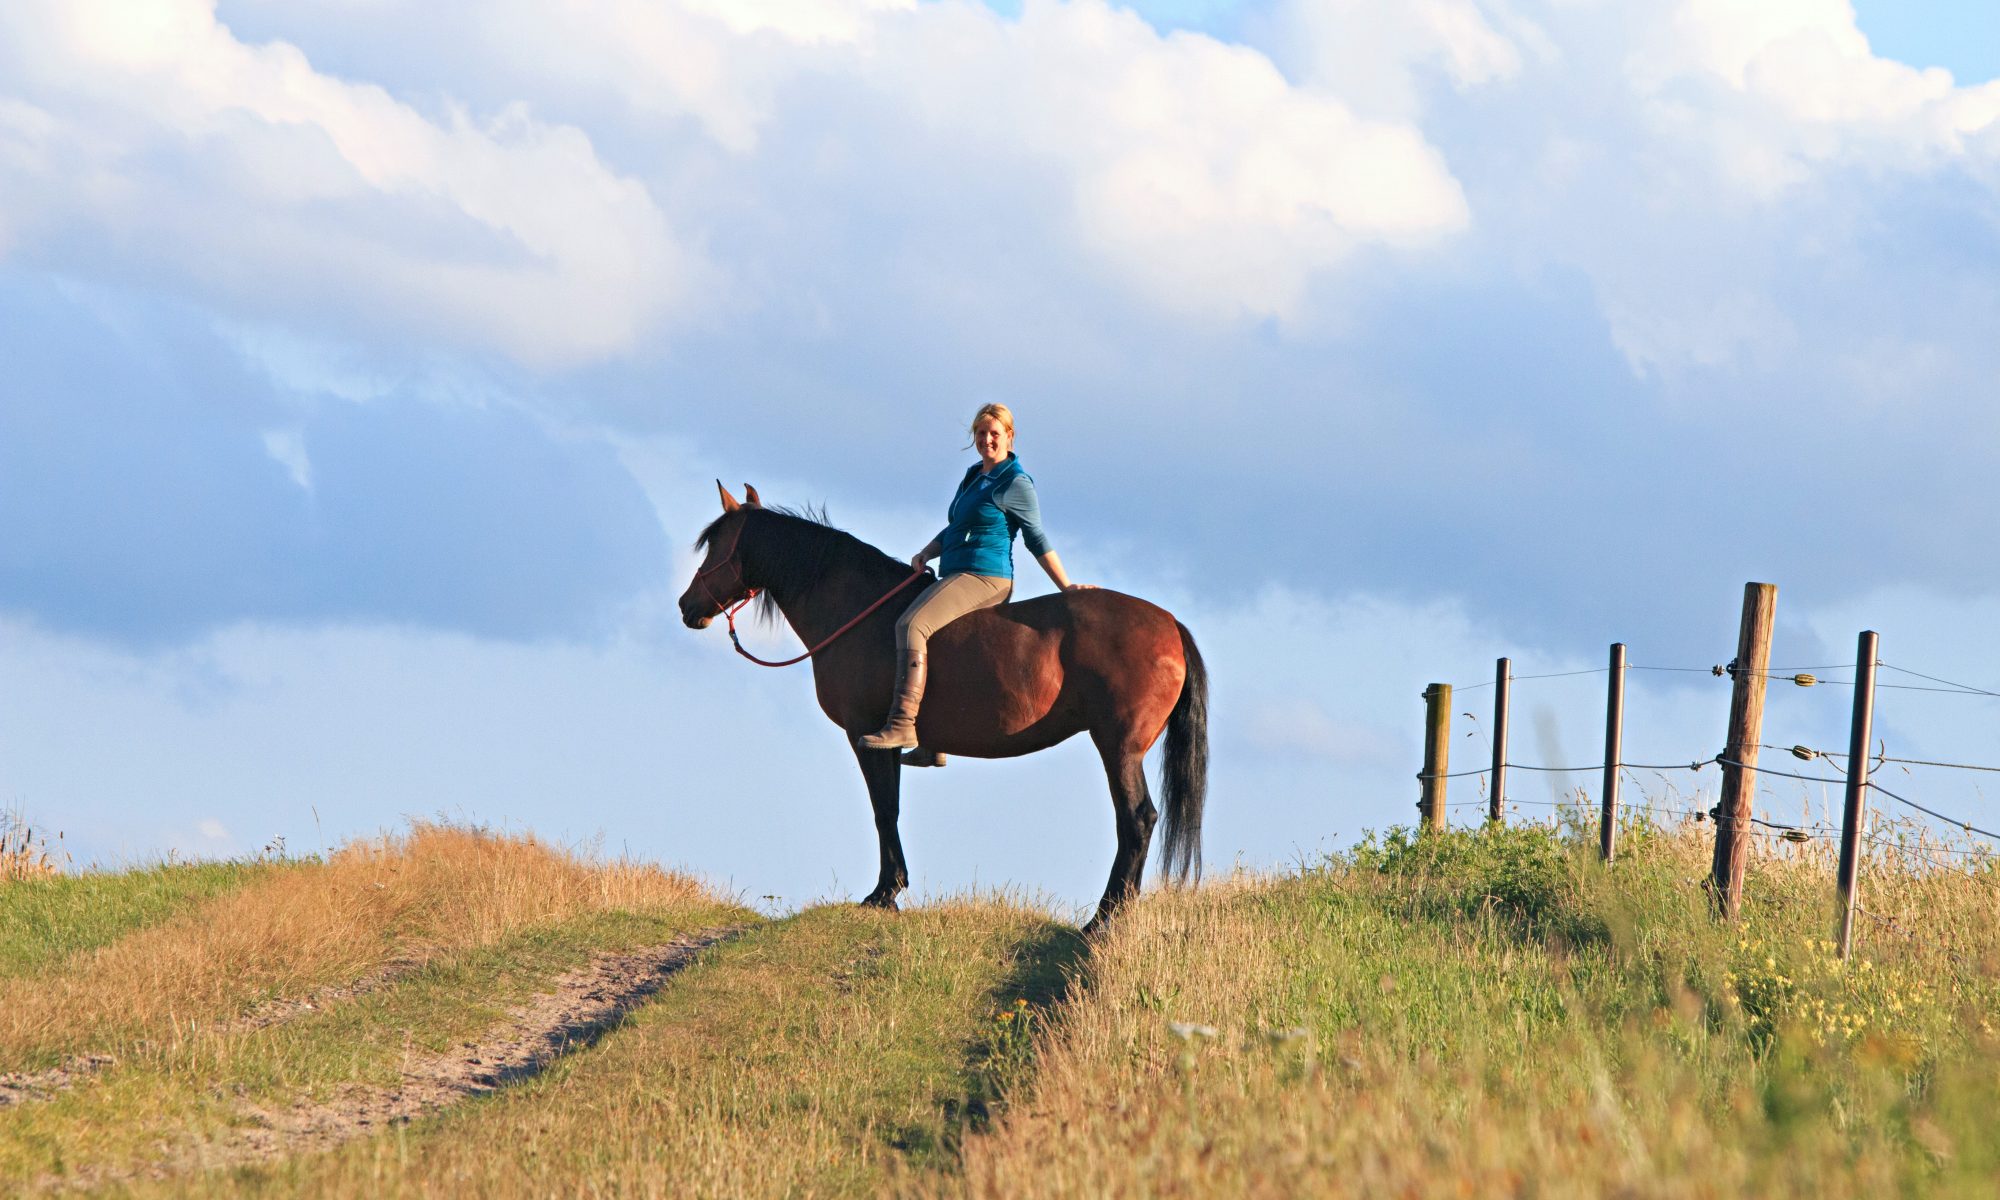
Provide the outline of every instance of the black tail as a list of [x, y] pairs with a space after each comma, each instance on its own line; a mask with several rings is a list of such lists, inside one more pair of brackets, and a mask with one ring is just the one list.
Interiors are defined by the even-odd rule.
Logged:
[[1163, 827], [1161, 873], [1183, 883], [1199, 878], [1201, 866], [1200, 838], [1207, 783], [1208, 749], [1207, 713], [1208, 701], [1208, 677], [1205, 665], [1189, 631], [1177, 622], [1187, 667], [1183, 689], [1166, 725], [1162, 777]]

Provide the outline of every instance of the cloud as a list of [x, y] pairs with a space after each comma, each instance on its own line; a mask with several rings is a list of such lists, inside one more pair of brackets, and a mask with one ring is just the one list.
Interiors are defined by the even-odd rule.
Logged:
[[1311, 277], [1342, 265], [1359, 245], [1424, 246], [1465, 226], [1465, 201], [1441, 157], [1408, 125], [1362, 119], [1337, 100], [1293, 88], [1264, 55], [1191, 33], [1163, 38], [1141, 19], [1091, 0], [1062, 4], [1029, 3], [1017, 25], [981, 20], [999, 36], [941, 58], [912, 43], [902, 50], [905, 94], [925, 97], [929, 125], [967, 132], [999, 145], [1012, 140], [1059, 159], [1070, 173], [1072, 235], [1139, 296], [1174, 311], [1215, 318], [1296, 316]]
[[[1759, 90], [1760, 64], [1808, 42], [1864, 73], [1900, 69], [1867, 57], [1830, 8], [1792, 6], [1740, 37], [1708, 7], [1472, 3], [1287, 6], [1297, 38], [1267, 51], [1152, 25], [1098, 0], [1028, 4], [1014, 21], [972, 4], [813, 4], [745, 10], [613, 2], [407, 5], [234, 3], [139, 43], [44, 28], [53, 63], [93, 54], [107, 80], [168, 99], [157, 118], [108, 99], [87, 126], [77, 98], [108, 82], [24, 74], [0, 161], [112, 162], [18, 194], [59, 198], [139, 168], [88, 149], [158, 135], [187, 107], [201, 146], [248, 111], [279, 140], [327, 122], [398, 136], [315, 135], [349, 186], [299, 210], [364, 226], [384, 254], [481, 258], [493, 231], [451, 205], [399, 207], [397, 179], [445, 178], [461, 133], [527, 172], [481, 123], [508, 119], [590, 152], [571, 176], [646, 202], [714, 268], [695, 315], [598, 319], [629, 292], [535, 293], [533, 337], [460, 309], [440, 356], [426, 322], [451, 313], [418, 291], [356, 282], [352, 305], [323, 305], [231, 251], [182, 269], [41, 230], [14, 242], [18, 270], [116, 276], [102, 295], [161, 293], [222, 316], [229, 343], [277, 384], [271, 400], [208, 447], [293, 523], [340, 511], [344, 419], [392, 440], [404, 405], [447, 376], [456, 418], [417, 404], [405, 433], [441, 461], [503, 451], [469, 432], [502, 424], [569, 457], [660, 436], [740, 477], [789, 478], [798, 493], [887, 514], [947, 486], [968, 411], [986, 398], [1015, 401], [1059, 529], [1159, 557], [1217, 588], [1275, 582], [1311, 592], [1471, 597], [1547, 627], [1625, 636], [1644, 626], [1691, 646], [1707, 636], [1675, 594], [1690, 574], [1845, 586], [1825, 551], [1824, 528], [1876, 545], [1880, 569], [1979, 587], [1992, 569], [1944, 547], [1992, 530], [1996, 519], [1972, 489], [1996, 420], [1980, 389], [1999, 367], [2000, 251], [1984, 135], [1908, 140], [1985, 93], [1953, 88], [1835, 137]], [[418, 598], [357, 608], [485, 631], [574, 627], [578, 620], [498, 619], [482, 590], [517, 591], [470, 570]], [[658, 534], [607, 516], [594, 562], [625, 564], [574, 595], [631, 593]], [[184, 184], [222, 221], [241, 189], [227, 172]], [[439, 473], [476, 497], [518, 462]], [[243, 168], [261, 189], [316, 188], [313, 172]], [[1377, 45], [1389, 75], [1333, 69], [1356, 45]], [[628, 235], [587, 205], [559, 205], [613, 242]], [[445, 544], [491, 545], [465, 506]], [[590, 362], [533, 357], [544, 331]], [[552, 534], [543, 581], [574, 571]], [[539, 529], [495, 492], [494, 522]], [[573, 317], [607, 335], [588, 347], [561, 331]], [[592, 498], [566, 520], [637, 509]], [[337, 578], [373, 578], [365, 557], [338, 559]], [[262, 526], [219, 502], [205, 522]], [[1764, 163], [1766, 184], [1741, 185], [1743, 163]], [[1633, 548], [1610, 572], [1594, 547]], [[297, 406], [321, 392], [361, 408]], [[312, 558], [329, 548], [264, 532]], [[178, 171], [181, 134], [160, 151]]]
[[183, 306], [0, 274], [0, 355], [9, 367], [0, 387], [0, 608], [127, 643], [168, 644], [238, 620], [408, 622], [500, 637], [594, 637], [614, 612], [664, 579], [664, 539], [643, 494], [606, 442], [561, 433], [511, 407], [436, 396], [407, 383], [376, 402], [361, 403], [283, 388], [262, 374], [200, 315]]
[[[1013, 402], [1050, 525], [1073, 575], [1164, 599], [1193, 619], [1218, 675], [1219, 848], [1271, 858], [1292, 838], [1408, 819], [1417, 691], [1430, 679], [1489, 679], [1494, 656], [1594, 667], [1614, 638], [1652, 664], [1726, 661], [1743, 580], [1779, 581], [1788, 637], [1813, 662], [1846, 653], [1852, 620], [1966, 622], [1943, 598], [1995, 595], [2000, 518], [1984, 488], [1999, 459], [2000, 183], [1991, 93], [1873, 56], [1842, 5], [1449, 1], [1278, 5], [1238, 43], [1159, 27], [1100, 0], [1024, 4], [1017, 20], [968, 4], [232, 3], [130, 9], [173, 19], [135, 38], [43, 4], [6, 9], [0, 55], [0, 605], [34, 631], [48, 692], [122, 654], [175, 675], [126, 712], [172, 760], [177, 704], [229, 713], [176, 762], [193, 781], [258, 724], [231, 684], [267, 648], [299, 676], [348, 651], [372, 662], [341, 697], [421, 696], [334, 750], [411, 766], [384, 791], [466, 797], [507, 783], [482, 765], [497, 736], [422, 770], [423, 739], [474, 699], [535, 714], [537, 690], [573, 701], [538, 742], [497, 715], [552, 788], [563, 764], [613, 762], [639, 776], [687, 770], [675, 754], [624, 759], [568, 730], [592, 684], [657, 725], [700, 721], [675, 689], [715, 687], [802, 750], [716, 766], [712, 788], [857, 799], [845, 755], [790, 676], [749, 682], [670, 655], [645, 662], [673, 679], [612, 687], [619, 664], [685, 638], [659, 606], [687, 577], [686, 543], [713, 507], [710, 477], [756, 481], [775, 502], [827, 501], [856, 534], [904, 554], [935, 530], [975, 405]], [[1100, 818], [1087, 747], [1016, 767], [975, 764], [911, 784], [924, 861], [961, 864], [968, 795], [1025, 822], [1078, 821], [1055, 875], [1101, 883]], [[1714, 691], [1637, 687], [1662, 761], [1714, 743]], [[1565, 747], [1590, 746], [1599, 695], [1586, 686], [1551, 703]], [[627, 787], [595, 819], [615, 830], [659, 797]], [[344, 709], [322, 696], [282, 711], [306, 727]], [[1840, 725], [1803, 692], [1797, 732]], [[1040, 869], [1025, 840], [1001, 873]], [[217, 811], [254, 844], [259, 822]]]
[[[1163, 35], [1139, 17], [1098, 0], [1034, 0], [1011, 22], [974, 3], [646, 4], [615, 0], [563, 5], [513, 0], [505, 5], [380, 5], [359, 14], [347, 7], [238, 5], [246, 27], [332, 45], [331, 55], [407, 89], [439, 89], [493, 108], [533, 95], [536, 109], [597, 132], [607, 154], [643, 179], [679, 228], [697, 230], [731, 269], [702, 299], [738, 318], [779, 316], [795, 278], [763, 248], [832, 224], [842, 265], [859, 272], [883, 270], [862, 251], [894, 226], [938, 229], [944, 287], [975, 286], [987, 262], [966, 252], [991, 237], [1058, 246], [1141, 306], [1201, 318], [1297, 318], [1314, 277], [1343, 270], [1359, 247], [1428, 248], [1465, 226], [1465, 202], [1445, 164], [1411, 125], [1357, 116], [1338, 99], [1291, 86], [1262, 53], [1195, 34]], [[409, 20], [464, 52], [449, 61], [399, 59], [392, 49]], [[1058, 287], [1068, 272], [1063, 257], [1024, 259], [1013, 260]], [[992, 211], [999, 198], [1027, 200], [1020, 217]]]
[[452, 339], [547, 364], [578, 361], [626, 347], [683, 306], [702, 269], [642, 186], [605, 168], [581, 130], [537, 121], [517, 105], [479, 117], [453, 107], [432, 119], [376, 87], [323, 75], [295, 46], [238, 42], [202, 0], [155, 0], [138, 4], [87, 1], [11, 4], [0, 17], [0, 75], [11, 93], [0, 113], [0, 206], [20, 257], [39, 265], [128, 279], [161, 273], [225, 308], [321, 319], [330, 311], [357, 331]]
[[1257, 43], [1268, 47], [1289, 72], [1371, 114], [1410, 120], [1422, 113], [1428, 78], [1438, 75], [1462, 90], [1505, 81], [1519, 74], [1528, 57], [1548, 58], [1554, 51], [1540, 28], [1511, 5], [1477, 0], [1417, 0], [1399, 5], [1369, 0], [1281, 0], [1251, 22]]

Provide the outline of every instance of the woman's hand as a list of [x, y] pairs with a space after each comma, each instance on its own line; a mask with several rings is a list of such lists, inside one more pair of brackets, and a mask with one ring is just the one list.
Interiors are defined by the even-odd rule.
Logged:
[[924, 552], [920, 551], [910, 559], [910, 563], [913, 568], [918, 571], [925, 570], [929, 556]]
[[1095, 585], [1084, 583], [1071, 582], [1065, 585], [1062, 590], [1067, 591], [1077, 591], [1094, 589]]

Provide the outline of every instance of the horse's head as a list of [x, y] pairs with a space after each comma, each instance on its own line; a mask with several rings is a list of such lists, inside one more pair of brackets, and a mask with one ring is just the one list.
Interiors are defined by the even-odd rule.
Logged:
[[723, 514], [705, 530], [697, 544], [707, 548], [706, 558], [678, 602], [684, 623], [692, 629], [704, 629], [722, 612], [753, 594], [755, 586], [747, 576], [740, 545], [744, 529], [753, 512], [763, 507], [754, 486], [746, 484], [746, 500], [741, 504], [717, 481]]

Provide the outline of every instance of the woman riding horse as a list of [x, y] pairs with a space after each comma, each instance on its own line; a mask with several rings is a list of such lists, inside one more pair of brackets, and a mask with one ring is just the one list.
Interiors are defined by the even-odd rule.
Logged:
[[896, 624], [897, 678], [891, 711], [884, 728], [859, 740], [868, 749], [908, 749], [901, 762], [910, 766], [942, 766], [946, 756], [919, 745], [915, 724], [927, 681], [927, 645], [932, 634], [961, 615], [1005, 603], [1013, 587], [1012, 543], [1016, 532], [1061, 591], [1084, 590], [1091, 585], [1071, 583], [1042, 528], [1035, 485], [1013, 452], [1014, 422], [1009, 407], [991, 402], [978, 409], [971, 426], [972, 445], [981, 460], [966, 471], [949, 506], [947, 526], [909, 561], [920, 572], [931, 559], [941, 557], [939, 577], [902, 615]]
[[[1191, 634], [1172, 614], [1144, 600], [1105, 588], [1068, 590], [971, 612], [932, 633], [927, 647], [942, 667], [922, 726], [926, 747], [980, 758], [1008, 758], [1034, 753], [1086, 732], [1100, 754], [1113, 802], [1117, 847], [1092, 930], [1138, 890], [1157, 817], [1163, 830], [1162, 872], [1181, 881], [1198, 876], [1207, 766], [1207, 672]], [[894, 695], [895, 624], [924, 573], [807, 513], [765, 508], [753, 488], [742, 505], [718, 482], [722, 512], [696, 539], [707, 554], [678, 602], [684, 624], [706, 629], [718, 616], [733, 615], [757, 596], [784, 618], [808, 649], [790, 662], [811, 660], [818, 707], [845, 735], [866, 783], [879, 843], [879, 879], [861, 903], [891, 909], [909, 881], [899, 833], [901, 760], [896, 750], [866, 748], [860, 739], [883, 720]], [[1148, 750], [1161, 741], [1161, 806], [1155, 809], [1143, 769]]]

